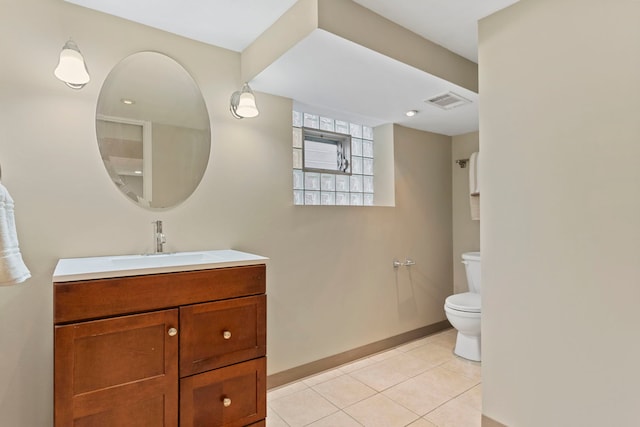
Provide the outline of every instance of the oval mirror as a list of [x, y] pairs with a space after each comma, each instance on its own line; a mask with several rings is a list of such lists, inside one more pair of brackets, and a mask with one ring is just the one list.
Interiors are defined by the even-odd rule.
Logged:
[[100, 154], [109, 175], [121, 192], [142, 207], [153, 209], [161, 209], [176, 206], [188, 198], [200, 183], [208, 163], [211, 138], [209, 115], [200, 90], [188, 72], [174, 60], [158, 52], [140, 52], [129, 56], [116, 65], [106, 78], [99, 95], [96, 117], [96, 130]]

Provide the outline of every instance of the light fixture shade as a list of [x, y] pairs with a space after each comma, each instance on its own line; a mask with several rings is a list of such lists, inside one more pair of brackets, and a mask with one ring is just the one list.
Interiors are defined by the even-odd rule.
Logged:
[[74, 89], [81, 89], [91, 80], [83, 57], [75, 42], [69, 40], [64, 46], [60, 54], [59, 63], [54, 71], [54, 75], [70, 87]]
[[255, 97], [251, 89], [247, 83], [245, 83], [240, 91], [234, 92], [231, 97], [230, 104], [230, 110], [233, 116], [240, 119], [243, 118], [252, 118], [259, 115], [259, 111], [256, 104]]

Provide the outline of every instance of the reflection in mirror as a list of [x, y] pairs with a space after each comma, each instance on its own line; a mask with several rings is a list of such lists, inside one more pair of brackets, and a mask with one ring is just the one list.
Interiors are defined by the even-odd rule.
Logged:
[[140, 52], [127, 57], [114, 67], [103, 84], [97, 105], [96, 126], [99, 149], [106, 169], [116, 186], [131, 199], [143, 207], [155, 209], [168, 208], [178, 205], [191, 195], [202, 179], [209, 159], [211, 135], [209, 117], [204, 100], [198, 87], [187, 71], [173, 59], [156, 52]]

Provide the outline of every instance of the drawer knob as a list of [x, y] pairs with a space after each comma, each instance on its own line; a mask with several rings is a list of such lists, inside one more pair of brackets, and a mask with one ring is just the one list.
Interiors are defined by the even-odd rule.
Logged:
[[223, 403], [224, 407], [230, 407], [232, 402], [230, 398], [226, 397], [223, 399]]
[[223, 333], [223, 338], [226, 340], [230, 339], [232, 335], [230, 331], [226, 330]]
[[168, 331], [168, 335], [172, 337], [177, 335], [178, 332], [177, 329], [172, 327]]

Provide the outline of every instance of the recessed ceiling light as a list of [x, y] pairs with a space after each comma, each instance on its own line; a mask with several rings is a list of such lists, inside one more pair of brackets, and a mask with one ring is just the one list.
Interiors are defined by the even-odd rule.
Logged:
[[415, 116], [418, 112], [417, 110], [410, 110], [405, 113], [406, 116], [411, 117]]
[[135, 174], [141, 175], [142, 173], [142, 171], [140, 170], [135, 170], [134, 173]]
[[127, 99], [123, 98], [122, 100], [121, 98], [121, 102], [127, 105], [131, 105], [135, 104], [135, 101], [131, 99]]

